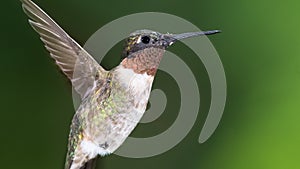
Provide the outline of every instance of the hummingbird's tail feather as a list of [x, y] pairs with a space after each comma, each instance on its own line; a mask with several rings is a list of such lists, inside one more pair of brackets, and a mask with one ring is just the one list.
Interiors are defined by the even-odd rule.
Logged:
[[96, 80], [101, 79], [106, 77], [106, 72], [89, 53], [85, 50], [63, 30], [60, 26], [39, 7], [35, 3], [30, 0], [21, 0], [24, 12], [29, 16], [29, 23], [40, 36], [40, 38], [44, 43], [46, 48], [50, 53], [51, 57], [56, 61], [56, 63], [65, 75], [70, 79], [75, 90], [81, 95], [81, 99], [88, 95], [93, 87]]
[[74, 160], [73, 160], [71, 165], [69, 169], [81, 169], [85, 168], [85, 166], [87, 163], [89, 161], [87, 156], [82, 156], [78, 155], [74, 157]]
[[87, 154], [86, 152], [82, 151], [81, 147], [79, 147], [75, 152], [73, 159], [69, 159], [66, 164], [65, 169], [94, 169], [96, 167], [97, 155], [95, 156], [91, 156], [91, 154]]
[[91, 141], [86, 139], [82, 131], [81, 125], [82, 123], [80, 119], [76, 113], [72, 121], [71, 128], [69, 136], [68, 145], [68, 150], [66, 158], [65, 169], [94, 169], [96, 164], [96, 159], [99, 153], [98, 146]]
[[96, 163], [98, 158], [97, 157], [93, 159], [92, 159], [85, 163], [85, 165], [80, 169], [95, 169], [96, 167]]

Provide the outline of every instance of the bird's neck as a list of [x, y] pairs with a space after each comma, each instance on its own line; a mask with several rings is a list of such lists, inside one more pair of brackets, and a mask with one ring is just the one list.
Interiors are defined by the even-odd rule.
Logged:
[[155, 76], [156, 72], [163, 55], [165, 51], [164, 49], [151, 47], [152, 48], [146, 48], [142, 50], [132, 53], [124, 59], [123, 60], [120, 65], [121, 65], [125, 68], [133, 70], [135, 73], [139, 74], [143, 74], [145, 73], [150, 76]]
[[164, 49], [154, 48], [147, 48], [142, 50], [135, 52], [126, 57], [114, 70], [114, 80], [129, 94], [134, 97], [136, 102], [141, 102], [142, 99], [146, 104], [150, 94], [153, 81], [158, 67], [164, 52]]

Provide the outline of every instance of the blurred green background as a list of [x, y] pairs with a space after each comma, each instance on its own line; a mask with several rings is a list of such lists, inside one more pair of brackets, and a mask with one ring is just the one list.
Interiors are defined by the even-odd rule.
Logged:
[[[112, 1], [88, 0], [84, 1], [74, 0], [34, 0], [51, 16], [75, 39], [82, 44], [99, 28], [109, 22], [122, 16], [138, 12], [154, 11], [169, 13], [183, 18], [198, 26], [202, 30], [220, 28], [224, 33], [209, 37], [217, 50], [223, 63], [227, 79], [228, 93], [225, 111], [219, 126], [211, 138], [203, 144], [199, 144], [197, 140], [209, 109], [210, 95], [210, 86], [206, 71], [202, 64], [187, 47], [180, 43], [175, 45], [170, 50], [179, 55], [191, 55], [183, 60], [190, 66], [197, 77], [201, 94], [201, 106], [196, 124], [186, 138], [170, 151], [154, 157], [139, 159], [125, 158], [114, 155], [108, 156], [98, 161], [98, 169], [103, 168], [107, 169], [126, 168], [136, 169], [140, 168], [205, 169], [251, 169], [255, 168], [274, 169], [284, 168], [295, 169], [300, 168], [300, 106], [299, 102], [300, 94], [300, 36], [299, 32], [300, 2], [295, 0], [278, 1], [264, 0], [241, 1], [237, 0], [218, 1], [214, 0], [176, 1], [172, 0], [158, 1]], [[1, 153], [0, 158], [1, 168], [14, 169], [56, 169], [63, 168], [70, 122], [74, 112], [71, 87], [67, 79], [61, 74], [36, 34], [27, 23], [27, 18], [21, 8], [21, 3], [16, 0], [7, 0], [2, 2], [1, 17], [1, 59], [0, 63], [1, 89], [1, 116], [0, 120], [1, 136]], [[160, 71], [153, 87], [165, 89], [167, 94], [175, 99], [168, 100], [168, 106], [163, 116], [152, 123], [139, 125], [132, 135], [139, 137], [147, 137], [161, 132], [170, 126], [176, 117], [178, 94], [174, 80]], [[117, 45], [106, 57], [102, 63], [107, 67], [114, 65], [118, 61], [121, 48]]]

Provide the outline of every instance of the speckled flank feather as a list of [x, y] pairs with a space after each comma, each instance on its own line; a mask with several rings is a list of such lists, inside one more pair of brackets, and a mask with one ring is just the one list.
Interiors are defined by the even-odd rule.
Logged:
[[71, 125], [69, 138], [68, 143], [68, 149], [65, 166], [65, 169], [69, 169], [73, 162], [74, 157], [75, 155], [75, 151], [82, 140], [83, 138], [81, 123], [81, 122], [77, 115], [76, 114], [73, 118]]
[[[89, 118], [94, 119], [99, 115], [99, 112], [103, 112], [99, 106], [102, 101], [108, 99], [110, 90], [111, 89], [109, 85], [111, 80], [111, 75], [107, 73], [107, 77], [104, 79], [98, 79], [95, 83], [95, 89], [91, 94], [91, 95], [84, 99], [81, 105], [74, 116], [71, 125], [71, 129], [69, 137], [68, 152], [66, 160], [66, 164], [65, 168], [68, 169], [70, 168], [75, 169], [79, 168], [91, 159], [95, 158], [98, 154], [103, 155], [110, 154], [104, 150], [97, 144], [92, 142], [93, 138], [90, 137], [91, 134], [86, 131], [87, 127], [89, 127], [90, 122], [86, 120]], [[95, 120], [99, 120], [104, 120], [103, 118]]]

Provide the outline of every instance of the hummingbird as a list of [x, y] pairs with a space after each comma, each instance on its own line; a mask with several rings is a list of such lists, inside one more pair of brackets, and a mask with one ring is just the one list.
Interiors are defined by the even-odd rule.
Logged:
[[24, 12], [28, 15], [30, 24], [39, 35], [45, 47], [50, 53], [50, 55], [63, 73], [67, 76], [76, 92], [80, 95], [81, 103], [73, 117], [70, 127], [70, 132], [68, 140], [68, 148], [65, 165], [65, 169], [91, 169], [95, 167], [95, 161], [98, 156], [104, 156], [112, 153], [119, 148], [140, 121], [146, 109], [151, 90], [152, 84], [160, 62], [164, 54], [165, 50], [175, 42], [187, 38], [197, 36], [215, 34], [221, 31], [216, 30], [201, 32], [193, 32], [177, 34], [161, 33], [149, 30], [138, 30], [131, 33], [125, 41], [125, 46], [121, 55], [122, 59], [119, 65], [110, 70], [106, 70], [100, 66], [94, 58], [74, 40], [52, 19], [39, 7], [35, 3], [30, 0], [21, 0]]

